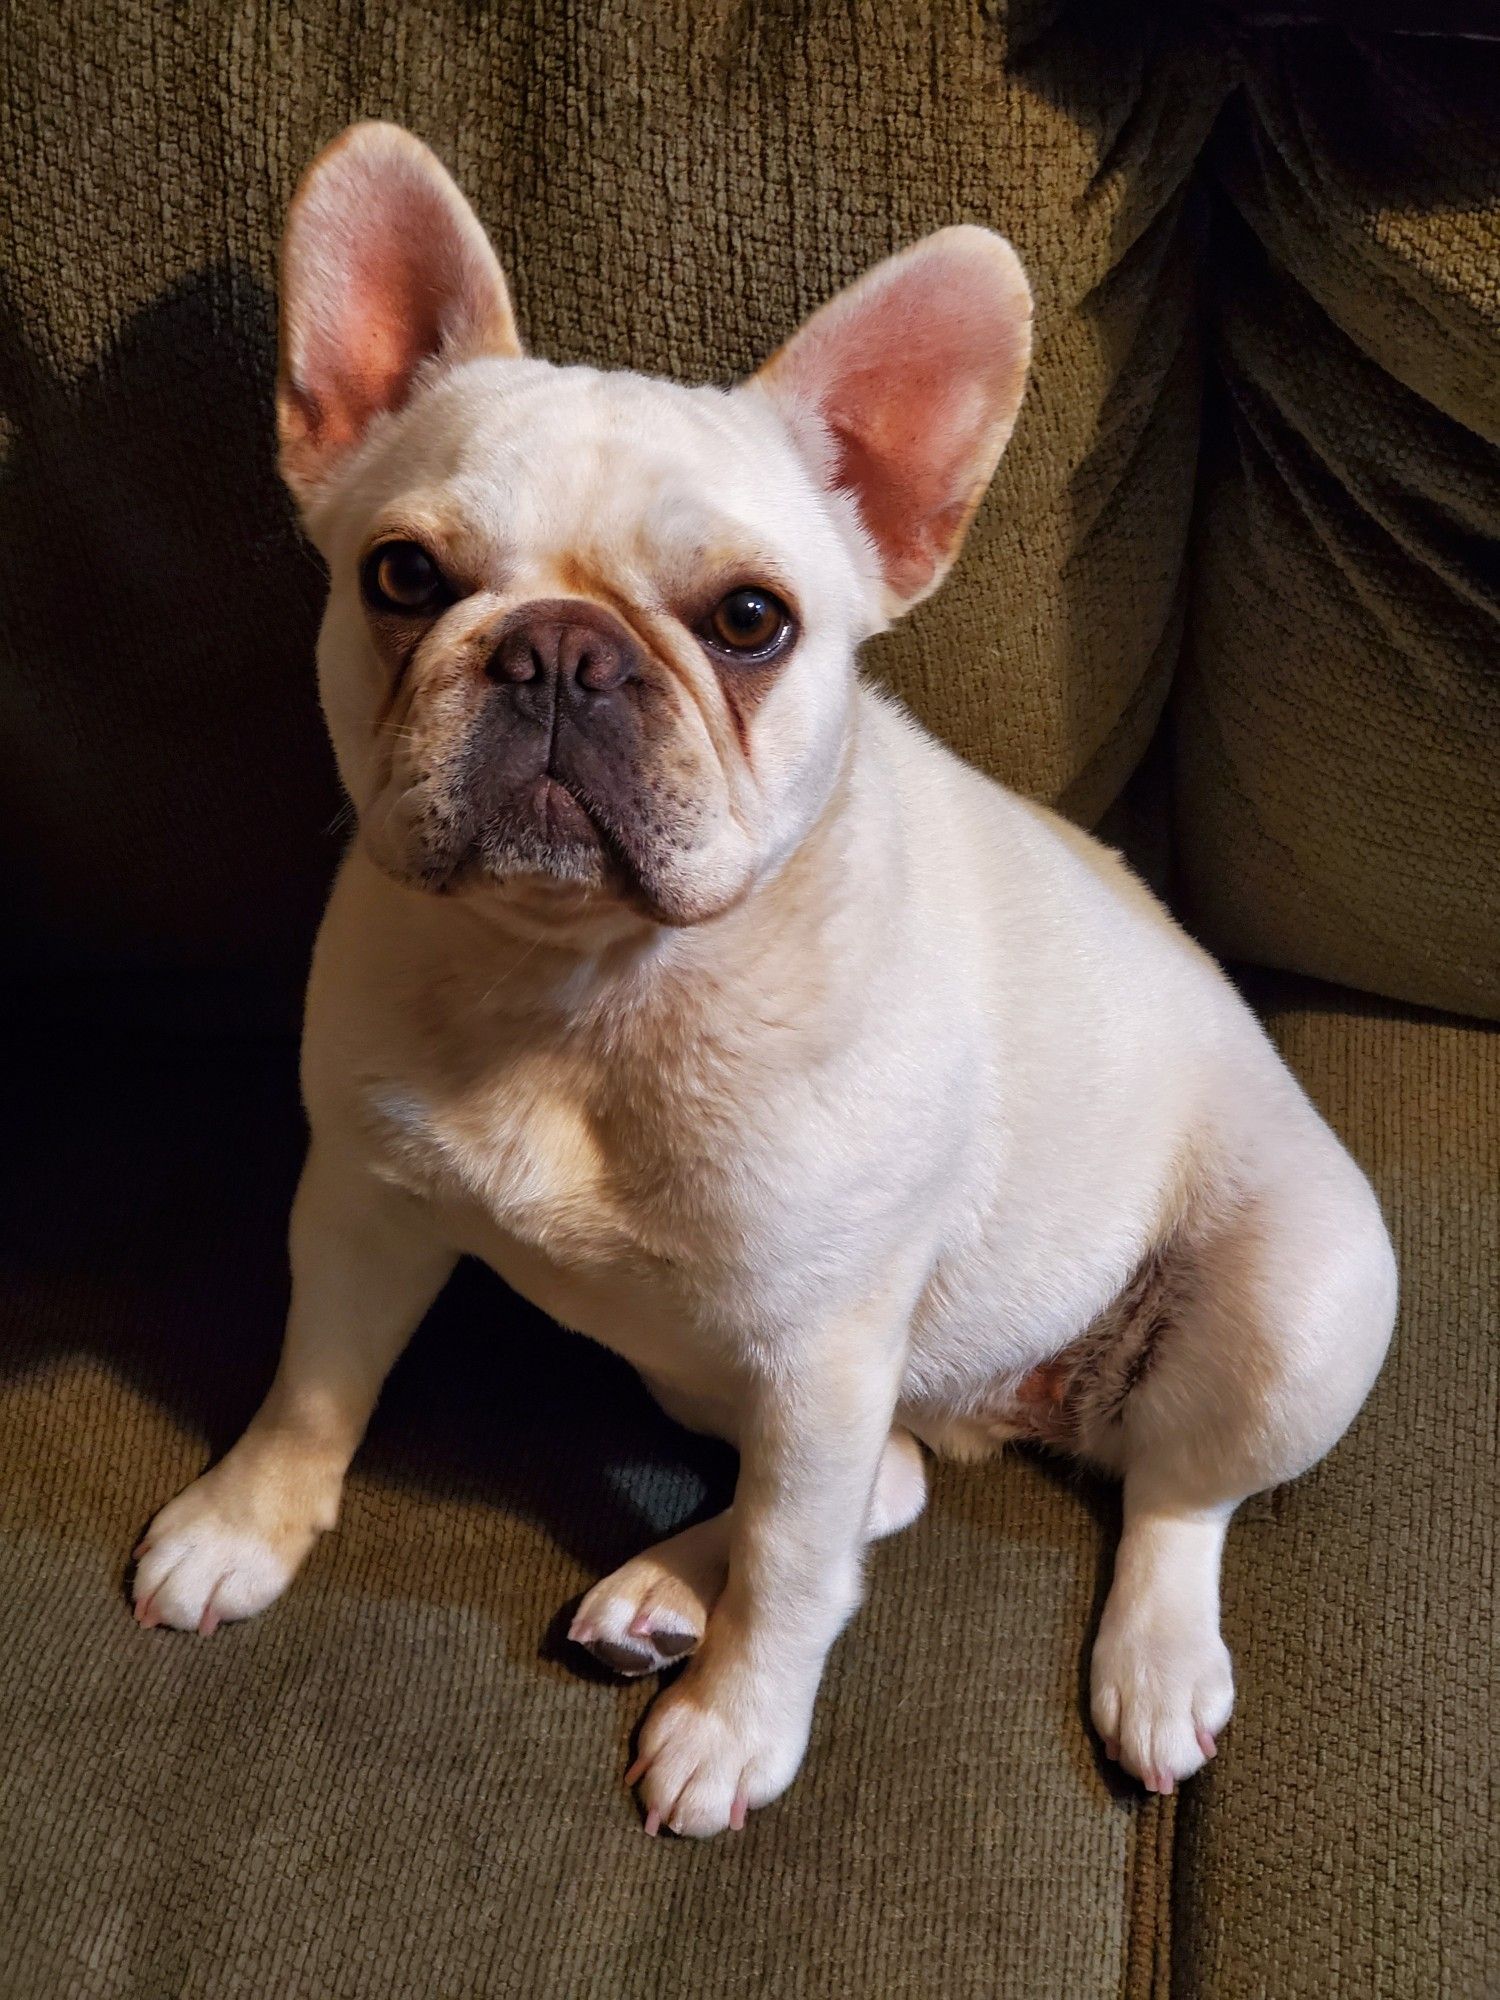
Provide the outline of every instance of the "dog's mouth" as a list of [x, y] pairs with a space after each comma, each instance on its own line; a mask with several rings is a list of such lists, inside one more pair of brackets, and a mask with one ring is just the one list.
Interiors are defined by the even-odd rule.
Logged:
[[[710, 760], [686, 745], [680, 718], [666, 678], [641, 670], [620, 684], [597, 689], [579, 674], [490, 679], [458, 729], [431, 711], [400, 739], [385, 792], [362, 824], [365, 848], [384, 873], [435, 895], [512, 888], [523, 881], [545, 898], [550, 886], [567, 890], [564, 901], [620, 904], [668, 926], [696, 922], [724, 897], [719, 874], [703, 880], [692, 858], [719, 814]], [[592, 647], [601, 628], [579, 625], [576, 633]], [[535, 622], [517, 640], [536, 648]], [[599, 663], [617, 663], [624, 643]], [[530, 656], [523, 654], [514, 670], [524, 673]]]
[[382, 865], [436, 893], [528, 876], [625, 895], [633, 891], [641, 871], [628, 843], [613, 830], [606, 813], [568, 780], [548, 769], [523, 784], [503, 801], [490, 798], [478, 809], [462, 798], [451, 802], [440, 785], [432, 787], [406, 852], [381, 857]]
[[559, 848], [580, 845], [587, 847], [602, 847], [605, 843], [602, 831], [585, 802], [550, 769], [539, 776], [532, 787], [530, 807], [543, 838]]
[[617, 701], [601, 702], [597, 713], [574, 713], [550, 681], [539, 678], [530, 683], [492, 687], [458, 734], [418, 752], [404, 773], [399, 758], [392, 782], [401, 789], [401, 805], [389, 816], [388, 831], [373, 843], [380, 865], [437, 892], [474, 879], [527, 874], [606, 886], [610, 879], [639, 873], [626, 825], [641, 789], [633, 766], [639, 754], [639, 732]]
[[472, 876], [507, 882], [519, 874], [538, 876], [570, 886], [596, 889], [612, 899], [624, 901], [661, 921], [669, 915], [658, 906], [649, 886], [652, 873], [648, 856], [610, 810], [581, 789], [576, 781], [549, 768], [533, 781], [518, 814], [507, 816], [479, 838], [468, 860]]
[[554, 889], [571, 906], [582, 893], [588, 901], [623, 905], [659, 923], [680, 924], [683, 916], [655, 889], [651, 824], [625, 825], [619, 806], [588, 793], [572, 774], [549, 760], [549, 767], [499, 788], [489, 775], [477, 783], [465, 772], [421, 779], [398, 792], [389, 810], [377, 812], [361, 828], [367, 853], [382, 871], [405, 886], [443, 897], [525, 885], [541, 892]]

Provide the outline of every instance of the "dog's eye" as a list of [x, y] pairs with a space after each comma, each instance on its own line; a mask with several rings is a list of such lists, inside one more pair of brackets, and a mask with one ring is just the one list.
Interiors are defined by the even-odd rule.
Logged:
[[784, 603], [769, 590], [755, 586], [743, 586], [729, 593], [715, 607], [708, 620], [707, 636], [716, 647], [732, 653], [762, 657], [781, 646], [792, 630], [791, 614]]
[[378, 609], [412, 614], [434, 608], [450, 596], [441, 572], [427, 551], [413, 541], [397, 540], [378, 545], [367, 558], [364, 567], [364, 586], [367, 600]]

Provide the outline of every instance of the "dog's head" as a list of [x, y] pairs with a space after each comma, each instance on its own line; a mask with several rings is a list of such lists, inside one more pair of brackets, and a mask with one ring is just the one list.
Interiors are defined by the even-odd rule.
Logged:
[[752, 378], [729, 392], [525, 358], [501, 269], [478, 221], [431, 152], [397, 127], [357, 125], [317, 158], [295, 198], [284, 241], [278, 410], [282, 469], [332, 577], [319, 654], [323, 702], [344, 781], [371, 857], [397, 879], [428, 888], [572, 885], [572, 899], [622, 898], [662, 923], [690, 924], [729, 907], [790, 854], [822, 813], [837, 783], [851, 722], [856, 644], [935, 588], [951, 564], [1016, 418], [1029, 353], [1029, 288], [1010, 245], [978, 227], [948, 228], [885, 262], [822, 309]]

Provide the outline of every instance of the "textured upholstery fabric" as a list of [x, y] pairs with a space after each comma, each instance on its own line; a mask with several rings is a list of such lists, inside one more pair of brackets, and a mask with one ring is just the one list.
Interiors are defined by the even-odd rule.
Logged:
[[1213, 346], [1223, 405], [1209, 429], [1195, 539], [1196, 588], [1187, 668], [1177, 694], [1177, 846], [1193, 923], [1219, 950], [1466, 1012], [1500, 1015], [1500, 137], [1500, 42], [1354, 38], [1318, 31], [1252, 38], [1245, 56], [1245, 88], [1225, 117], [1212, 153], [1224, 196], [1211, 259]]
[[1199, 392], [1191, 329], [1193, 240], [1183, 188], [1223, 92], [1222, 64], [1191, 37], [1164, 37], [1147, 9], [1010, 7], [702, 3], [368, 9], [334, 0], [235, 7], [85, 0], [9, 9], [7, 119], [0, 126], [8, 461], [0, 508], [0, 711], [6, 739], [0, 846], [28, 983], [52, 1011], [108, 1018], [295, 1021], [302, 963], [333, 853], [337, 798], [314, 714], [311, 655], [320, 580], [294, 537], [270, 458], [274, 243], [296, 177], [318, 146], [358, 114], [395, 116], [432, 141], [475, 201], [511, 271], [523, 327], [539, 352], [724, 381], [757, 364], [821, 298], [880, 256], [941, 223], [979, 219], [1012, 233], [1037, 281], [1037, 366], [1018, 434], [957, 576], [871, 659], [928, 720], [993, 771], [1090, 818], [1109, 804], [1151, 734], [1175, 659]]
[[929, 1513], [875, 1555], [868, 1604], [837, 1649], [804, 1777], [739, 1840], [647, 1843], [619, 1779], [645, 1692], [579, 1677], [563, 1660], [554, 1613], [598, 1572], [724, 1486], [725, 1462], [665, 1424], [624, 1369], [568, 1336], [527, 1344], [517, 1308], [478, 1274], [460, 1278], [397, 1372], [353, 1479], [343, 1524], [272, 1614], [207, 1641], [133, 1628], [121, 1590], [126, 1549], [156, 1504], [234, 1436], [271, 1368], [283, 1292], [281, 1232], [301, 1137], [284, 1053], [33, 1045], [14, 1095], [25, 1164], [0, 1203], [7, 1285], [0, 1345], [0, 1582], [10, 1635], [0, 1750], [0, 1896], [10, 1944], [0, 1987], [9, 1996], [651, 1995], [677, 1991], [900, 1995], [1394, 2000], [1475, 1992], [1500, 1961], [1490, 1803], [1496, 1300], [1500, 1293], [1500, 1035], [1283, 980], [1264, 993], [1280, 1043], [1378, 1182], [1402, 1255], [1406, 1297], [1393, 1361], [1352, 1435], [1305, 1481], [1245, 1508], [1230, 1541], [1225, 1605], [1242, 1698], [1216, 1764], [1177, 1801], [1147, 1801], [1100, 1771], [1081, 1717], [1085, 1648], [1115, 1526], [1112, 1498], [1035, 1459], [937, 1471]]
[[0, 1879], [6, 2000], [115, 1995], [300, 2000], [745, 1992], [973, 1996], [1098, 2000], [1149, 1992], [1162, 1955], [1165, 1870], [1156, 1821], [1171, 1814], [1103, 1774], [1081, 1716], [1079, 1680], [1110, 1499], [1037, 1462], [946, 1472], [922, 1522], [877, 1552], [869, 1608], [837, 1648], [808, 1767], [790, 1799], [737, 1840], [648, 1842], [622, 1777], [647, 1690], [580, 1674], [555, 1613], [599, 1574], [726, 1486], [728, 1463], [666, 1424], [627, 1370], [579, 1340], [540, 1327], [477, 1270], [461, 1275], [393, 1378], [349, 1492], [342, 1525], [271, 1615], [208, 1640], [136, 1630], [120, 1589], [128, 1548], [155, 1506], [233, 1438], [270, 1375], [283, 1305], [283, 1225], [302, 1142], [289, 1054], [76, 1044], [32, 1049], [13, 1095], [25, 1165], [0, 1201], [0, 1257], [8, 1274], [0, 1333], [0, 1599], [6, 1603], [5, 1729], [0, 1730]]
[[1174, 1993], [1184, 2000], [1309, 2000], [1490, 1995], [1500, 1979], [1500, 1844], [1497, 1840], [1495, 1582], [1500, 1505], [1494, 1466], [1500, 1427], [1500, 1030], [1365, 1000], [1276, 975], [1251, 987], [1285, 1056], [1372, 1176], [1391, 1225], [1402, 1275], [1403, 1302], [1393, 1351], [1366, 1409], [1336, 1451], [1301, 1482], [1250, 1502], [1235, 1520], [1225, 1575], [1225, 1633], [1236, 1658], [1241, 1700], [1221, 1753], [1204, 1778], [1184, 1789], [1177, 1823]]

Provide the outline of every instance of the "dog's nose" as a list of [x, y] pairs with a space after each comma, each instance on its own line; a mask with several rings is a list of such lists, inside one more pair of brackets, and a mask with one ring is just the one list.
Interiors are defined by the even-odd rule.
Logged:
[[636, 669], [634, 649], [624, 630], [616, 631], [608, 614], [584, 606], [551, 605], [528, 608], [504, 633], [489, 664], [490, 678], [517, 685], [538, 681], [556, 681], [562, 689], [576, 687], [598, 693], [610, 692], [634, 676]]

